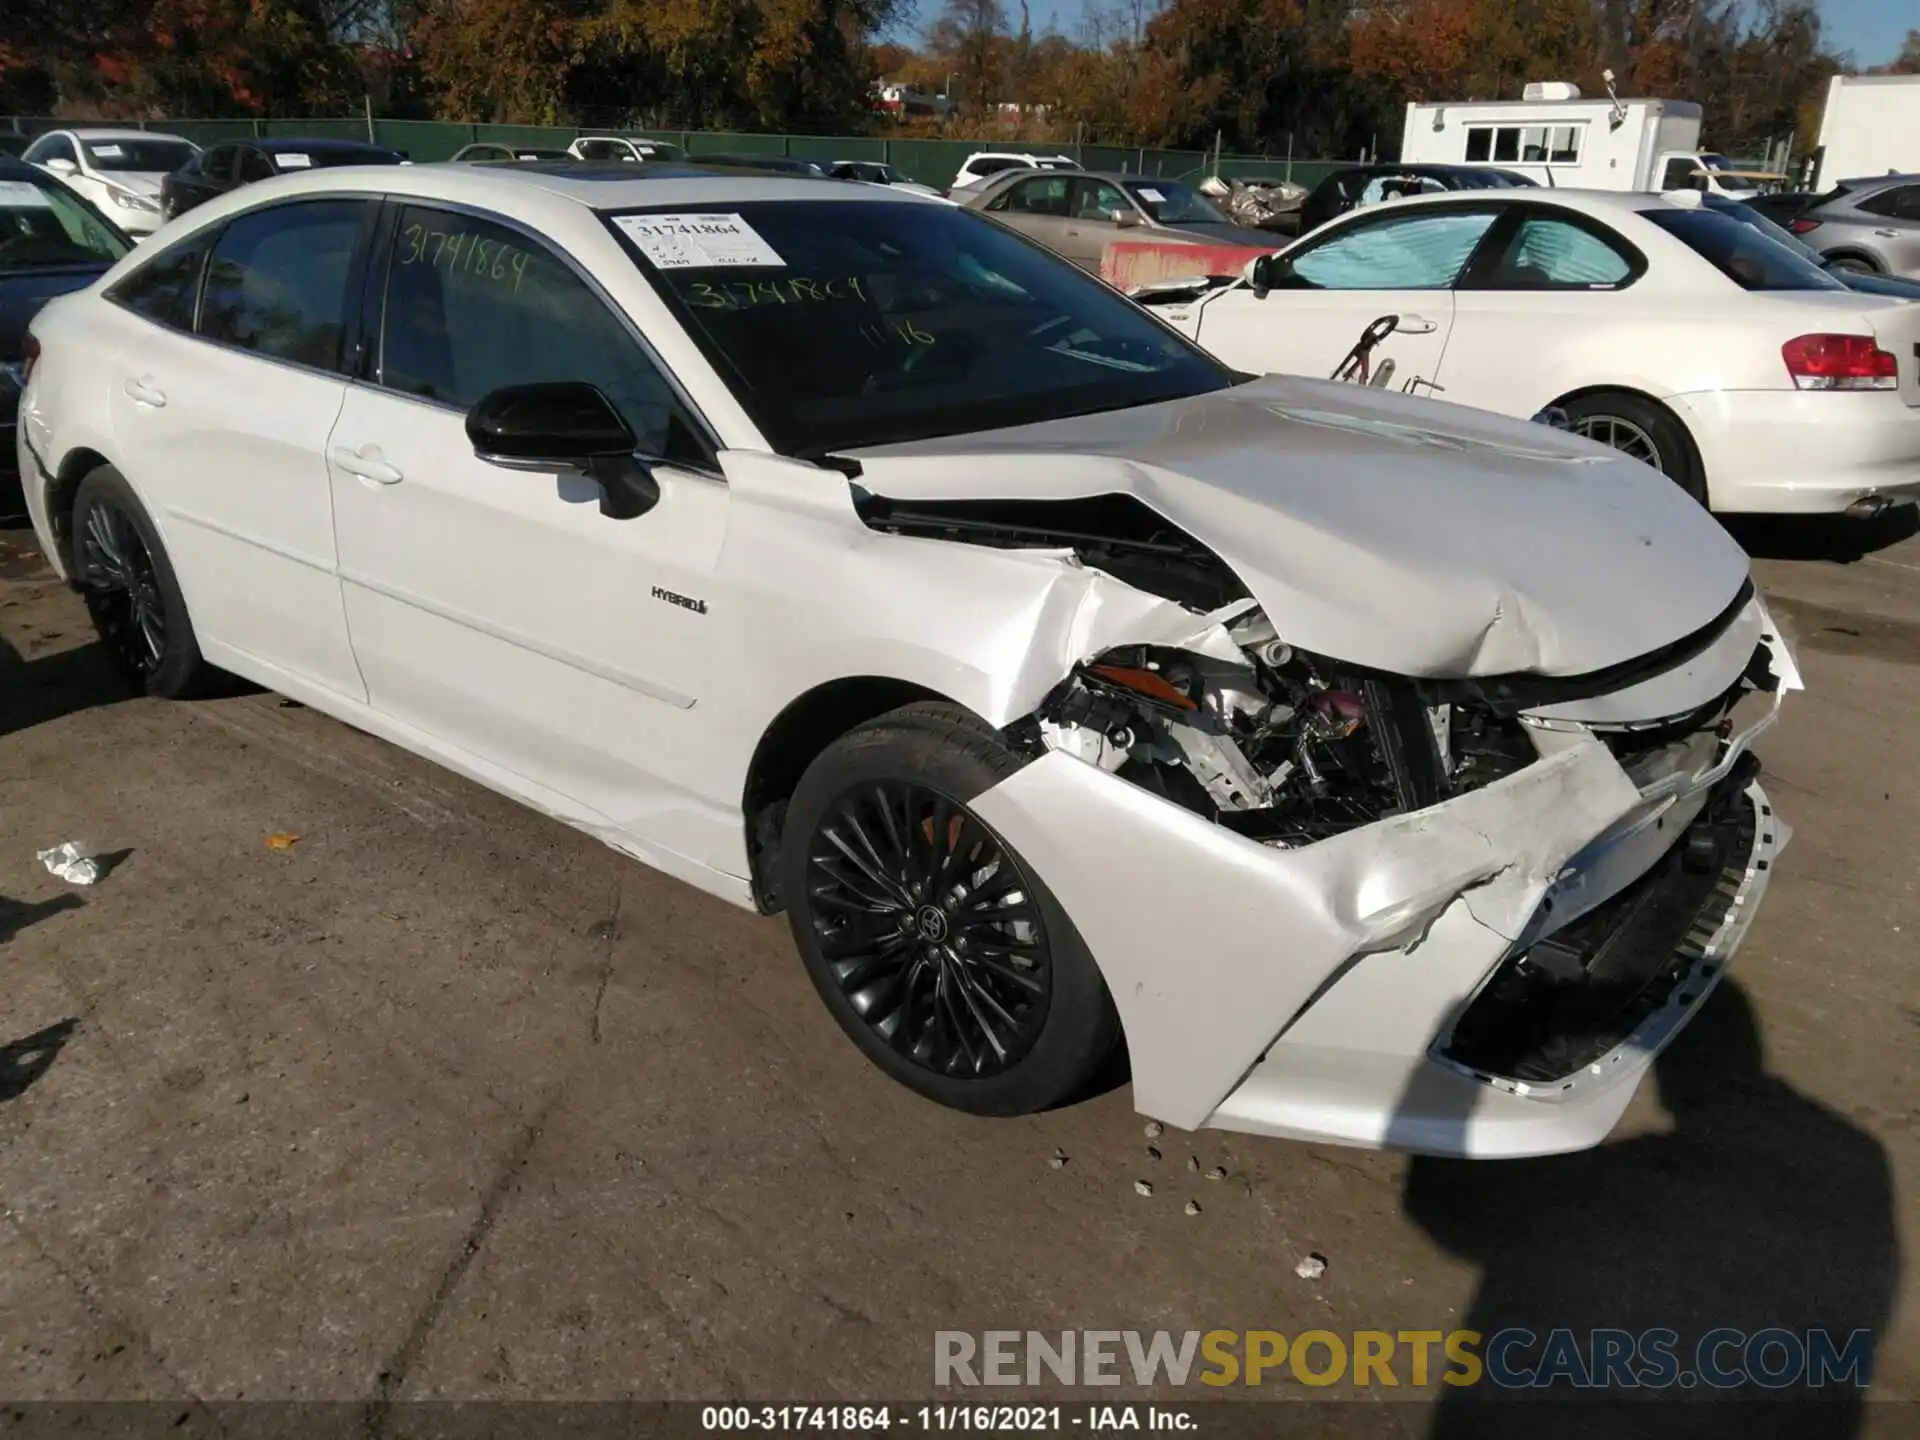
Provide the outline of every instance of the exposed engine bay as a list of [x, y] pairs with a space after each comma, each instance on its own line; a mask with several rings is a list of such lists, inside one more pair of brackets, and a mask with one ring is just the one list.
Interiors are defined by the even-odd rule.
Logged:
[[1255, 607], [1225, 627], [1240, 656], [1143, 646], [1115, 649], [1082, 666], [1050, 696], [1035, 718], [1045, 745], [1068, 751], [1252, 839], [1285, 847], [1309, 843], [1399, 813], [1417, 810], [1510, 773], [1538, 756], [1519, 722], [1449, 703], [1428, 705], [1409, 681], [1350, 673], [1288, 645]]
[[[1638, 672], [1666, 669], [1714, 641], [1751, 598], [1746, 588], [1714, 623], [1666, 650], [1611, 672], [1566, 680], [1521, 675], [1464, 682], [1421, 680], [1361, 670], [1292, 646], [1233, 575], [1205, 546], [1125, 495], [1062, 502], [894, 502], [863, 494], [861, 516], [875, 529], [997, 546], [1070, 548], [1079, 561], [1193, 610], [1194, 632], [1177, 644], [1124, 645], [1083, 660], [1014, 731], [1036, 750], [1064, 750], [1245, 837], [1283, 849], [1302, 846], [1480, 788], [1538, 760], [1544, 751], [1523, 710], [1633, 684]], [[1759, 652], [1755, 664], [1728, 691], [1690, 713], [1649, 724], [1595, 729], [1640, 784], [1650, 783], [1662, 766], [1708, 763], [1742, 696], [1776, 687]]]

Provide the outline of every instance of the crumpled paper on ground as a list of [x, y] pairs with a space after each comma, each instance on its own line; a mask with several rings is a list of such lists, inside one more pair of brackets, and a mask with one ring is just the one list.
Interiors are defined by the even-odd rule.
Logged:
[[76, 841], [67, 841], [48, 849], [37, 852], [38, 858], [52, 875], [76, 885], [93, 885], [100, 877], [99, 862], [87, 852], [87, 847]]

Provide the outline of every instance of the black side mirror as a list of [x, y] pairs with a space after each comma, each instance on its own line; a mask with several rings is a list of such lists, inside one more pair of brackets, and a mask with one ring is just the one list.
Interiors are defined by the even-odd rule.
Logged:
[[483, 396], [467, 415], [466, 430], [478, 458], [504, 468], [542, 472], [575, 471], [589, 475], [601, 487], [601, 514], [618, 519], [638, 518], [658, 502], [661, 490], [647, 465], [635, 457], [636, 440], [628, 424], [598, 388], [585, 382], [563, 381], [504, 387]]
[[1291, 275], [1291, 264], [1284, 255], [1274, 253], [1255, 257], [1248, 269], [1248, 279], [1257, 297], [1263, 297], [1266, 292], [1281, 285]]

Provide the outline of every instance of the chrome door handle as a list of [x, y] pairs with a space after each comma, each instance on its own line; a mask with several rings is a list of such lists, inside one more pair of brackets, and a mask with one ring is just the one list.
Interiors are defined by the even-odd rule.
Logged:
[[363, 454], [344, 447], [334, 447], [331, 453], [332, 462], [344, 472], [365, 480], [384, 485], [396, 484], [403, 479], [403, 472], [376, 456], [371, 458]]
[[123, 391], [137, 403], [152, 408], [163, 408], [167, 402], [165, 393], [152, 384], [149, 377], [129, 378], [123, 382]]

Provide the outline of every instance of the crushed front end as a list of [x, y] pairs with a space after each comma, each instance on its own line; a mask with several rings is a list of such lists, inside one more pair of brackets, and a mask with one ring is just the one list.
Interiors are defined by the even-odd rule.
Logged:
[[1444, 1154], [1515, 1157], [1592, 1146], [1612, 1128], [1647, 1066], [1713, 988], [1751, 919], [1787, 830], [1774, 818], [1749, 747], [1800, 679], [1763, 603], [1746, 587], [1712, 623], [1656, 653], [1593, 675], [1439, 680], [1372, 673], [1294, 648], [1250, 598], [1221, 605], [1183, 634], [1093, 653], [1016, 727], [1037, 759], [978, 800], [977, 809], [1032, 861], [1078, 926], [1106, 978], [1127, 1032], [1138, 1108], [1166, 1122]]

